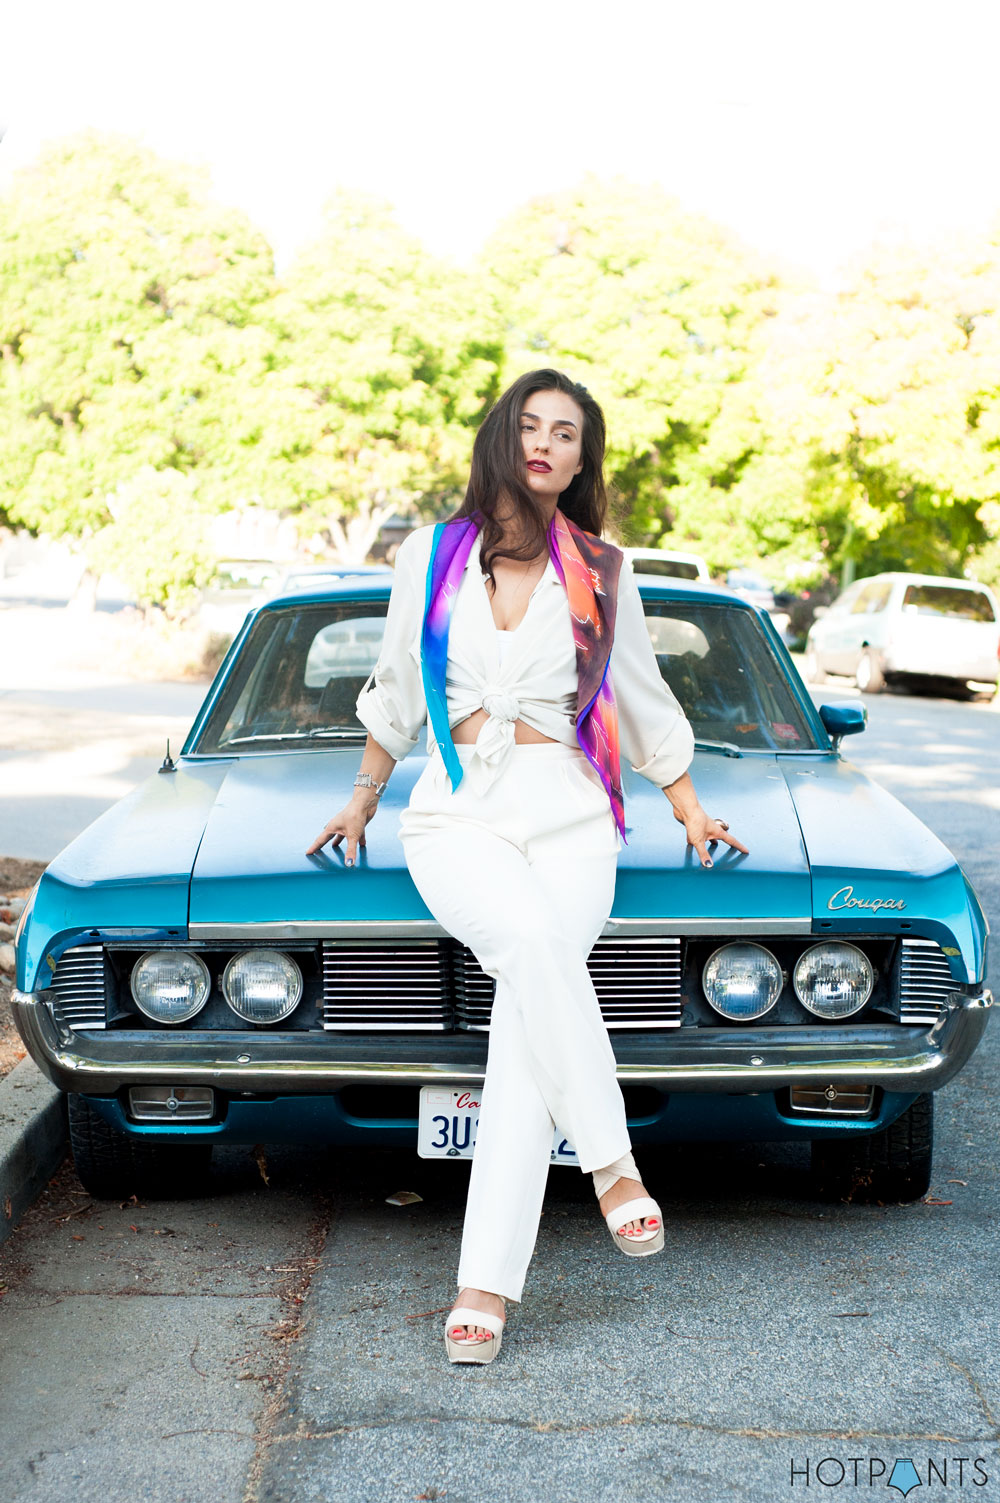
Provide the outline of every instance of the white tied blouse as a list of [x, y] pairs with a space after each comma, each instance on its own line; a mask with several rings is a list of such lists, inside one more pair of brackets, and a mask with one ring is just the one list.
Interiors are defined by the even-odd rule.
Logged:
[[[519, 719], [551, 739], [576, 746], [577, 665], [568, 600], [551, 558], [529, 599], [525, 615], [513, 631], [502, 631], [495, 626], [477, 538], [472, 547], [454, 604], [449, 634], [446, 691], [449, 725], [453, 727], [481, 708], [488, 712], [464, 771], [474, 791], [484, 791], [501, 772], [514, 744], [514, 722]], [[686, 772], [693, 754], [693, 732], [680, 706], [659, 672], [634, 574], [624, 563], [619, 576], [616, 626], [610, 666], [617, 707], [621, 750], [636, 772], [663, 788]], [[433, 528], [426, 525], [407, 536], [398, 549], [384, 637], [378, 663], [357, 698], [357, 715], [376, 741], [398, 762], [414, 748], [427, 713], [420, 666], [420, 641]], [[428, 719], [427, 746], [431, 752], [436, 742]]]

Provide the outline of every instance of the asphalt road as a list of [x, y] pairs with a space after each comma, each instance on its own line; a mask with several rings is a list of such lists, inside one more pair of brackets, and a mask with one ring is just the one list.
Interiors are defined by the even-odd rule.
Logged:
[[[636, 1157], [666, 1216], [666, 1253], [645, 1261], [616, 1255], [586, 1182], [572, 1169], [554, 1169], [524, 1303], [512, 1308], [500, 1358], [491, 1367], [450, 1367], [440, 1331], [453, 1295], [467, 1165], [422, 1161], [407, 1152], [284, 1150], [258, 1162], [248, 1150], [220, 1153], [208, 1197], [183, 1203], [90, 1204], [66, 1167], [0, 1254], [0, 1374], [5, 1498], [240, 1503], [428, 1499], [595, 1503], [628, 1495], [680, 1503], [781, 1500], [886, 1487], [895, 1461], [910, 1458], [924, 1480], [933, 1461], [942, 1496], [1000, 1497], [1000, 1353], [997, 1346], [996, 1161], [993, 1084], [1000, 1042], [994, 1023], [972, 1063], [938, 1098], [934, 1184], [925, 1203], [869, 1207], [825, 1206], [810, 1198], [805, 1151], [781, 1145], [688, 1145]], [[1000, 759], [995, 708], [895, 695], [869, 700], [871, 726], [846, 749], [932, 826], [967, 867], [995, 924], [1000, 915]], [[401, 1187], [419, 1192], [419, 1203], [395, 1208], [385, 1198]], [[853, 694], [847, 688], [818, 692], [823, 701]]]

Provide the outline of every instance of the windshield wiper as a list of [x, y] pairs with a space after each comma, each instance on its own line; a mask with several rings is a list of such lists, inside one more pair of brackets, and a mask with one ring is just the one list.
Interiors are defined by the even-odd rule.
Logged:
[[742, 758], [744, 754], [741, 748], [730, 742], [713, 740], [707, 740], [695, 739], [695, 750], [707, 750], [720, 752], [724, 755], [729, 757]]
[[240, 744], [265, 741], [279, 741], [328, 738], [339, 739], [360, 739], [365, 735], [365, 731], [346, 728], [314, 728], [306, 730], [292, 730], [266, 733], [262, 732], [251, 733], [241, 736], [232, 737], [222, 744], [223, 749]]
[[232, 737], [220, 744], [225, 748], [242, 743], [264, 741], [274, 741], [294, 739], [306, 739], [311, 733], [307, 731], [287, 731], [283, 732], [264, 733], [258, 732], [245, 735]]

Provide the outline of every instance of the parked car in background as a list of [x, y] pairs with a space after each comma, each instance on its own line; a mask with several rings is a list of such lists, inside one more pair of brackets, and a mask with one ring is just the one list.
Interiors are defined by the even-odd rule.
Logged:
[[[219, 1143], [386, 1145], [425, 1157], [468, 1158], [474, 1146], [495, 988], [471, 951], [440, 929], [408, 876], [397, 823], [427, 756], [419, 746], [394, 772], [355, 868], [345, 869], [345, 847], [304, 854], [319, 827], [348, 800], [366, 736], [354, 706], [379, 653], [391, 581], [368, 575], [264, 604], [248, 618], [210, 688], [180, 753], [82, 832], [45, 870], [17, 926], [14, 1016], [31, 1056], [67, 1096], [71, 1145], [80, 1180], [95, 1197], [187, 1193]], [[587, 962], [614, 1047], [632, 1141], [651, 1154], [687, 1140], [809, 1142], [818, 1196], [884, 1200], [922, 1197], [932, 1170], [933, 1093], [956, 1075], [978, 1044], [988, 1019], [985, 915], [955, 859], [919, 819], [840, 755], [841, 737], [864, 729], [863, 705], [815, 706], [767, 617], [730, 593], [694, 582], [640, 579], [640, 591], [659, 668], [689, 717], [696, 737], [694, 780], [706, 809], [724, 813], [751, 853], [724, 850], [703, 870], [654, 784], [623, 766], [628, 826], [611, 915]], [[577, 1163], [572, 1145], [555, 1134], [552, 1163]]]
[[635, 573], [653, 577], [695, 580], [710, 584], [710, 575], [706, 561], [700, 555], [688, 552], [660, 549], [626, 548], [622, 552]]
[[989, 588], [973, 581], [918, 574], [889, 572], [855, 581], [827, 610], [817, 614], [806, 642], [805, 671], [810, 682], [821, 682], [827, 673], [851, 675], [863, 693], [878, 693], [889, 683], [910, 680], [941, 688], [966, 688], [971, 684], [981, 684], [989, 695], [996, 694], [1000, 664], [1000, 624], [997, 599]]
[[316, 589], [345, 578], [392, 577], [393, 571], [390, 565], [346, 565], [331, 563], [290, 565], [261, 560], [224, 561], [218, 565], [215, 578], [202, 592], [198, 613], [199, 622], [210, 629], [234, 637], [242, 625], [248, 612], [270, 599]]
[[791, 609], [796, 599], [789, 593], [777, 595], [768, 581], [758, 573], [744, 568], [733, 568], [726, 572], [726, 587], [740, 598], [767, 613], [786, 646], [798, 645], [792, 627]]
[[772, 586], [761, 575], [743, 568], [734, 568], [727, 571], [726, 578], [726, 586], [737, 595], [762, 610], [769, 612], [775, 610], [775, 596]]
[[255, 603], [263, 603], [263, 599], [268, 599], [300, 593], [313, 589], [321, 589], [332, 583], [348, 578], [392, 577], [394, 569], [388, 564], [350, 564], [320, 563], [290, 567], [273, 580]]
[[208, 629], [230, 637], [235, 636], [249, 611], [258, 603], [269, 587], [281, 574], [282, 566], [270, 560], [256, 559], [222, 560], [217, 565], [213, 579], [201, 590], [197, 612], [197, 619], [201, 625]]

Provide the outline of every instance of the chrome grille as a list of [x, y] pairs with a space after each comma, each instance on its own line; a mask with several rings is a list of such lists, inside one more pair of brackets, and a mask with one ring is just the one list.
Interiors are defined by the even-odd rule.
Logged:
[[[468, 949], [452, 940], [367, 942], [323, 941], [323, 1028], [335, 1031], [447, 1031], [455, 1028], [479, 1031], [488, 1030], [495, 986]], [[653, 937], [599, 940], [587, 960], [607, 1028], [654, 1029], [681, 1026], [681, 940]]]
[[455, 1027], [471, 1030], [488, 1031], [495, 989], [495, 981], [484, 972], [472, 952], [466, 946], [456, 946], [453, 970], [455, 1005]]
[[587, 962], [607, 1029], [622, 1028], [655, 1029], [677, 1027], [681, 1025], [681, 944], [679, 939], [649, 938], [601, 940], [593, 949]]
[[104, 1030], [107, 1025], [107, 1017], [103, 947], [98, 944], [72, 947], [64, 951], [56, 965], [51, 988], [55, 1013], [60, 1022], [72, 1030]]
[[395, 941], [323, 942], [323, 1028], [339, 1031], [444, 1031], [452, 1026], [453, 1009], [447, 983], [447, 959], [442, 954], [440, 942], [434, 939], [401, 945]]
[[916, 939], [903, 939], [901, 949], [899, 994], [900, 998], [900, 1022], [908, 1024], [934, 1023], [945, 1005], [948, 993], [955, 990], [956, 984], [943, 951], [935, 941]]

